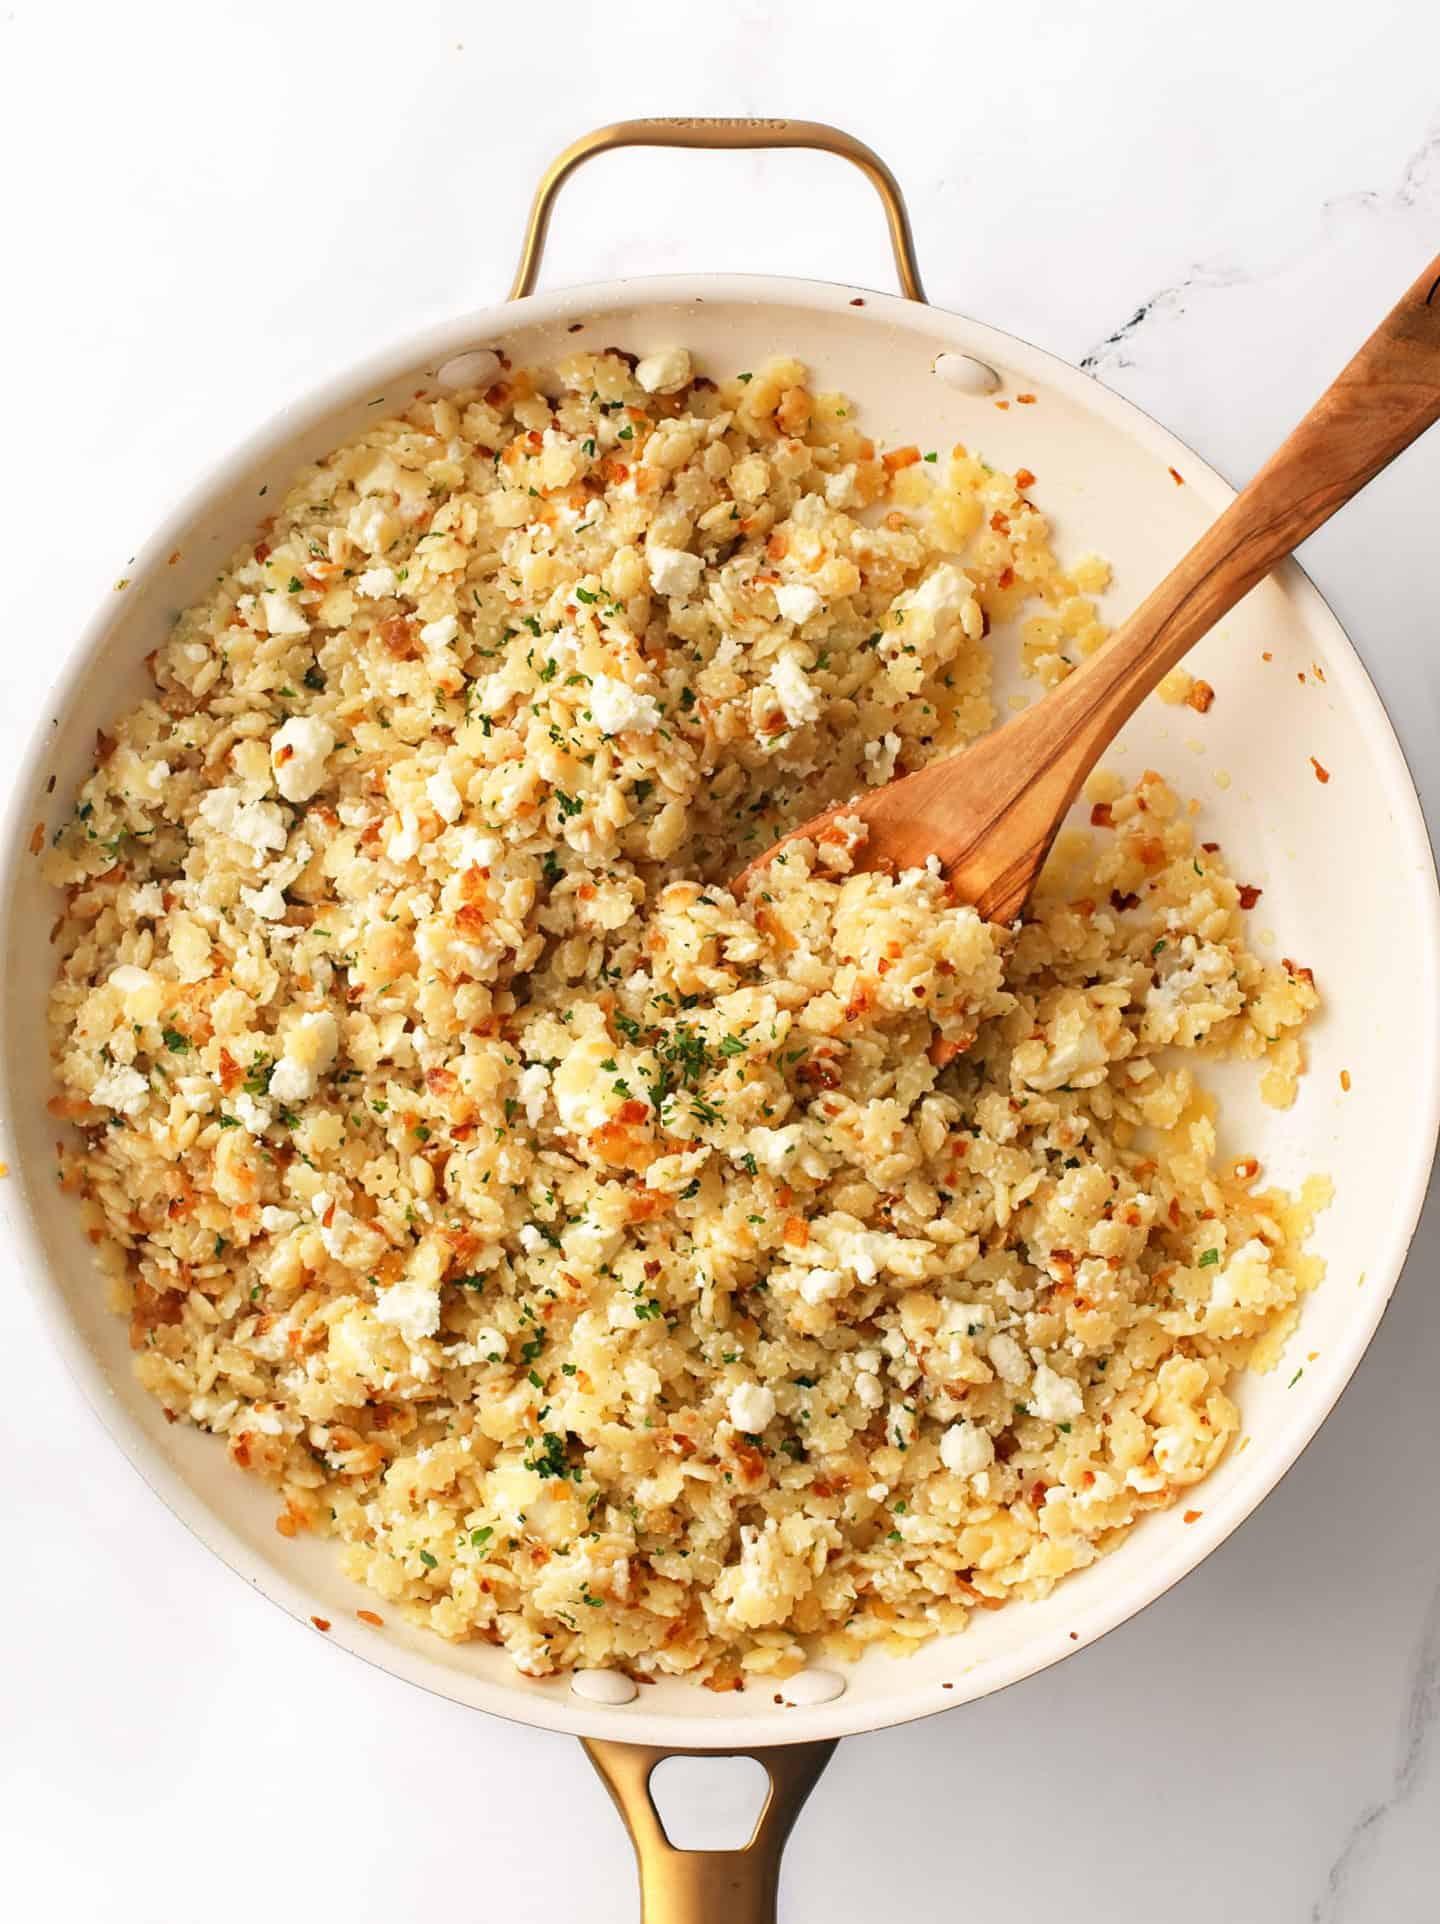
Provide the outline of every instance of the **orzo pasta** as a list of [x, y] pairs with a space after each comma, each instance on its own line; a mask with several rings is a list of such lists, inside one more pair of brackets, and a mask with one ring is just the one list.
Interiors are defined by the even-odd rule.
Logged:
[[817, 1641], [847, 1651], [959, 1629], [972, 1609], [1037, 1596], [1207, 1473], [1237, 1427], [1226, 1383], [1286, 1327], [1318, 1267], [1300, 1247], [1323, 1184], [1296, 1202], [1262, 1188], [1254, 1163], [1221, 1164], [1197, 1056], [1253, 1057], [1270, 1100], [1290, 1101], [1315, 990], [1307, 971], [1250, 952], [1236, 882], [1159, 776], [1095, 785], [1091, 832], [1064, 840], [1019, 930], [985, 926], [929, 873], [855, 874], [850, 837], [794, 846], [736, 903], [725, 879], [795, 820], [956, 745], [991, 723], [989, 628], [1017, 619], [1026, 664], [1047, 683], [1100, 643], [1098, 560], [1064, 571], [1025, 492], [963, 449], [876, 452], [842, 396], [813, 393], [793, 361], [713, 383], [679, 349], [639, 363], [614, 351], [416, 401], [302, 474], [270, 522], [155, 650], [153, 696], [110, 728], [48, 862], [64, 897], [52, 1015], [65, 1185], [82, 1192], [148, 1388], [279, 1490], [281, 1530], [333, 1533], [350, 1572], [441, 1636], [497, 1641], [532, 1675], [574, 1665], [699, 1673], [716, 1688], [794, 1669]]

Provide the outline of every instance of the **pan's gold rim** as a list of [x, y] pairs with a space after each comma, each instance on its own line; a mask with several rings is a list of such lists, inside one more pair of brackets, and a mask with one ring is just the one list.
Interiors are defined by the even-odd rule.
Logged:
[[517, 301], [535, 291], [554, 205], [565, 182], [584, 163], [599, 154], [631, 146], [674, 147], [709, 150], [808, 149], [829, 153], [848, 160], [862, 171], [878, 193], [884, 207], [899, 284], [905, 298], [922, 303], [925, 299], [907, 207], [897, 180], [885, 162], [863, 141], [824, 122], [784, 119], [659, 117], [625, 120], [596, 129], [576, 140], [552, 161], [539, 182], [529, 216], [516, 274], [508, 298]]

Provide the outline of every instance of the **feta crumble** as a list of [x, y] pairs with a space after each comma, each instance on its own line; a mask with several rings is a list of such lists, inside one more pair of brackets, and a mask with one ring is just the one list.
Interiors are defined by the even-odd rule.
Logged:
[[1077, 1384], [1042, 1362], [1036, 1370], [1029, 1400], [1034, 1413], [1046, 1421], [1057, 1423], [1068, 1422], [1082, 1414], [1084, 1409], [1083, 1394]]
[[691, 355], [684, 348], [670, 347], [650, 354], [641, 359], [635, 369], [635, 380], [645, 392], [666, 394], [678, 391], [688, 384], [692, 375]]
[[438, 1287], [418, 1278], [402, 1278], [379, 1293], [375, 1314], [380, 1322], [398, 1331], [407, 1343], [415, 1343], [436, 1335], [440, 1321], [440, 1299]]
[[660, 726], [661, 714], [654, 697], [631, 688], [628, 684], [601, 672], [594, 677], [588, 696], [588, 704], [593, 721], [603, 735], [612, 736], [627, 732], [652, 733]]
[[698, 587], [703, 567], [702, 557], [678, 548], [654, 545], [648, 552], [648, 568], [651, 586], [656, 594], [675, 599], [688, 599]]
[[145, 1107], [150, 1091], [148, 1079], [129, 1066], [112, 1066], [105, 1071], [97, 1081], [91, 1093], [91, 1101], [97, 1105], [107, 1107], [126, 1116], [137, 1116]]
[[426, 793], [431, 805], [447, 824], [456, 823], [463, 811], [463, 801], [453, 776], [447, 766], [443, 766], [426, 782]]
[[301, 608], [292, 596], [284, 592], [267, 591], [260, 598], [268, 631], [273, 636], [308, 634], [309, 625]]
[[972, 1476], [987, 1468], [995, 1459], [993, 1439], [984, 1427], [962, 1419], [949, 1426], [942, 1434], [939, 1447], [942, 1465], [953, 1474]]
[[779, 656], [772, 669], [770, 679], [788, 724], [793, 728], [806, 725], [818, 719], [822, 706], [820, 694], [810, 682], [798, 657], [791, 651]]
[[774, 596], [781, 618], [796, 625], [802, 625], [813, 617], [819, 610], [822, 604], [822, 597], [814, 588], [806, 584], [782, 582], [774, 587]]
[[271, 760], [279, 793], [287, 800], [297, 803], [309, 800], [326, 782], [326, 759], [335, 747], [335, 734], [325, 722], [311, 716], [292, 716], [276, 731], [271, 741]]
[[777, 1406], [774, 1394], [768, 1387], [750, 1382], [743, 1382], [731, 1388], [727, 1403], [729, 1420], [736, 1430], [753, 1435], [763, 1432], [774, 1418]]

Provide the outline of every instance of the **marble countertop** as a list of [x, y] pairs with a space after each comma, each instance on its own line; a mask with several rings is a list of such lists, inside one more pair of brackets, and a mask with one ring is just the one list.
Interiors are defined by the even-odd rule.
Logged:
[[[15, 2], [0, 10], [0, 173], [29, 187], [7, 211], [6, 399], [0, 481], [8, 633], [0, 657], [0, 767], [12, 767], [68, 641], [182, 484], [290, 396], [417, 326], [495, 298], [508, 282], [523, 209], [543, 161], [585, 126], [636, 112], [787, 113], [835, 120], [876, 144], [906, 187], [931, 297], [1043, 344], [1142, 403], [1235, 480], [1248, 474], [1440, 242], [1440, 12], [1423, 0], [1309, 1], [1302, 33], [1279, 0], [1074, 0], [1010, 16], [947, 0], [913, 0], [898, 32], [855, 0], [699, 7], [690, 0], [533, 0], [524, 23], [472, 5], [88, 4]], [[1055, 1670], [964, 1711], [845, 1744], [793, 1837], [781, 1916], [857, 1921], [903, 1909], [992, 1917], [1397, 1924], [1440, 1918], [1440, 1518], [1435, 1501], [1440, 1222], [1433, 1200], [1392, 1307], [1351, 1388], [1295, 1470], [1235, 1538], [1139, 1620]], [[13, 1915], [137, 1924], [340, 1915], [367, 1924], [439, 1904], [452, 1916], [635, 1918], [629, 1848], [577, 1745], [437, 1702], [324, 1649], [200, 1550], [105, 1441], [13, 1280], [0, 1299], [0, 1345], [12, 1362], [0, 1407], [3, 1699], [0, 1861]], [[580, 179], [559, 212], [546, 276], [557, 284], [632, 271], [739, 268], [892, 284], [880, 220], [853, 176], [820, 156], [625, 156]], [[1354, 638], [1391, 709], [1432, 817], [1440, 807], [1440, 437], [1432, 435], [1308, 546], [1304, 558]], [[85, 529], [52, 505], [81, 487]]]

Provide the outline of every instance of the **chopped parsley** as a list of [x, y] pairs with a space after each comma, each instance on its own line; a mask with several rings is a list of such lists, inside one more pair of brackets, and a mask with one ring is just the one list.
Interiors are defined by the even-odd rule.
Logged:
[[244, 1091], [254, 1097], [260, 1097], [267, 1093], [274, 1066], [271, 1056], [260, 1051], [252, 1060], [249, 1071], [242, 1084]]

